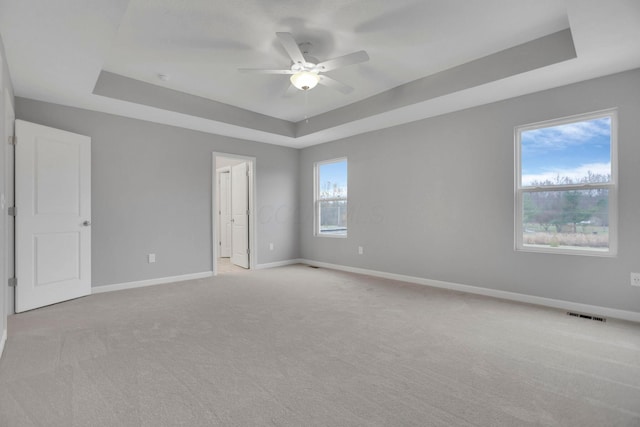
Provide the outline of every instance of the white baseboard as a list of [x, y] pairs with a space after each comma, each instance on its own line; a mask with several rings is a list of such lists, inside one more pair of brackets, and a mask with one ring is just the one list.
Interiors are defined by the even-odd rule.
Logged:
[[7, 331], [5, 328], [0, 339], [0, 357], [1, 359], [4, 349], [7, 338]]
[[168, 277], [129, 282], [117, 284], [98, 286], [92, 288], [92, 294], [108, 292], [150, 286], [169, 283], [191, 280], [212, 277], [213, 273], [211, 270], [206, 272], [196, 273], [177, 276]]
[[258, 263], [255, 267], [256, 270], [273, 268], [291, 265], [295, 264], [299, 264], [305, 262], [305, 260], [297, 259], [289, 259], [291, 260], [287, 260], [269, 263], [259, 264]]
[[308, 264], [314, 266], [373, 276], [434, 287], [493, 297], [497, 298], [567, 310], [636, 322], [640, 322], [640, 312], [636, 312], [616, 309], [573, 302], [529, 295], [512, 292], [479, 287], [417, 277], [366, 269], [333, 264], [304, 259], [300, 259], [299, 262]]

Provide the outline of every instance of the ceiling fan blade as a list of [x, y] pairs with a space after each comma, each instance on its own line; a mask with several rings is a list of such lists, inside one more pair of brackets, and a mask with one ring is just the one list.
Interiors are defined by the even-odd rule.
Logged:
[[368, 61], [370, 56], [364, 50], [356, 52], [332, 59], [319, 63], [316, 67], [319, 71], [323, 72]]
[[319, 75], [319, 84], [329, 87], [338, 91], [344, 94], [349, 94], [355, 89], [345, 84], [331, 78], [325, 75]]
[[306, 61], [297, 43], [293, 37], [291, 33], [285, 32], [277, 32], [276, 34], [280, 41], [283, 46], [294, 63], [305, 63]]
[[246, 73], [267, 74], [288, 74], [290, 75], [295, 73], [291, 70], [283, 69], [285, 70], [265, 69], [264, 69], [241, 68], [237, 70], [242, 73]]

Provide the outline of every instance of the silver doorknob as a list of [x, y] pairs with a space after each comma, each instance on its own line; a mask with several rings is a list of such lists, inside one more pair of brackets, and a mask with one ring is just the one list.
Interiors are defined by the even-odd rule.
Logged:
[[81, 224], [84, 226], [90, 226], [91, 224], [91, 222], [87, 220], [86, 220]]

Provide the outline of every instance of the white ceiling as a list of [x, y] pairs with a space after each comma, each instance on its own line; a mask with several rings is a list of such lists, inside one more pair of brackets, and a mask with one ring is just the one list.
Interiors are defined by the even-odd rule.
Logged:
[[[466, 0], [410, 1], [366, 0], [276, 1], [132, 0], [119, 27], [116, 39], [105, 60], [105, 70], [290, 121], [302, 121], [306, 110], [313, 116], [359, 100], [425, 76], [568, 27], [563, 1], [554, 0], [515, 1], [511, 0], [472, 1]], [[237, 68], [288, 68], [292, 63], [274, 34], [279, 31], [291, 32], [298, 42], [312, 42], [311, 54], [321, 61], [364, 49], [370, 54], [370, 62], [330, 72], [331, 76], [356, 88], [351, 95], [344, 95], [328, 88], [320, 87], [308, 93], [308, 109], [304, 109], [304, 93], [300, 91], [291, 100], [282, 97], [290, 83], [286, 75], [250, 75], [238, 73]], [[171, 75], [171, 80], [164, 84], [156, 78], [159, 71]], [[482, 42], [469, 42], [480, 35]], [[529, 18], [521, 22], [523, 14]], [[485, 7], [490, 3], [491, 12]]]
[[[113, 0], [0, 0], [0, 27], [15, 92], [19, 96], [275, 144], [302, 147], [405, 122], [612, 73], [640, 67], [640, 2], [633, 0], [393, 0]], [[560, 60], [446, 93], [420, 99], [406, 93], [411, 82], [438, 74], [440, 82], [450, 70], [513, 47], [555, 33], [570, 27], [576, 54], [573, 59]], [[322, 86], [287, 98], [283, 96], [288, 86], [288, 75], [240, 75], [237, 68], [287, 68], [291, 62], [274, 34], [279, 31], [291, 32], [298, 42], [312, 42], [311, 55], [323, 60], [366, 49], [371, 61], [329, 72], [330, 76], [356, 88], [349, 96]], [[142, 101], [93, 91], [102, 71], [126, 78], [127, 84], [157, 84], [157, 93], [172, 95], [161, 87], [211, 100], [211, 114], [195, 114], [168, 107], [166, 103]], [[272, 121], [270, 126], [259, 128], [223, 118], [233, 113]], [[396, 102], [384, 111], [370, 107], [382, 97], [393, 98]], [[291, 127], [291, 133], [270, 131], [278, 126]], [[341, 119], [332, 118], [332, 111], [340, 108]], [[169, 75], [169, 81], [159, 80], [159, 73]], [[310, 115], [310, 125], [303, 120]], [[406, 96], [405, 103], [396, 100]]]

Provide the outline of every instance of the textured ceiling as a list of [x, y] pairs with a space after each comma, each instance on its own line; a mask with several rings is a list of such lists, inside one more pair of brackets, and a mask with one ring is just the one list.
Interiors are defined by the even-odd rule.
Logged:
[[[300, 147], [628, 69], [640, 67], [640, 3], [636, 0], [433, 0], [429, 1], [347, 0], [56, 0], [0, 0], [0, 27], [16, 95], [253, 140]], [[288, 75], [250, 75], [238, 73], [237, 68], [289, 68], [290, 60], [274, 34], [280, 31], [291, 32], [298, 42], [311, 42], [311, 55], [323, 60], [366, 49], [371, 61], [329, 72], [330, 76], [356, 88], [349, 96], [322, 86], [287, 98]], [[168, 81], [159, 80], [158, 74], [169, 75]]]

